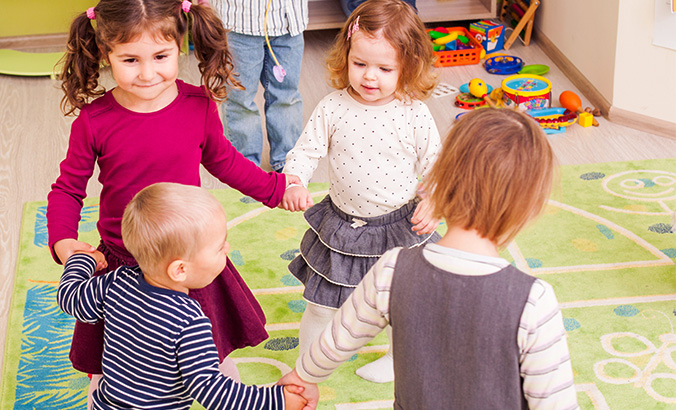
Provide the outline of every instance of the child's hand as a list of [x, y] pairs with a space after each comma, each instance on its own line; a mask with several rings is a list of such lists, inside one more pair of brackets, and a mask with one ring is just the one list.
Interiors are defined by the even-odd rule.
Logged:
[[84, 242], [81, 242], [71, 238], [69, 238], [60, 240], [54, 244], [54, 251], [63, 265], [75, 252], [83, 252], [88, 253], [93, 255], [96, 250], [96, 248], [89, 244]]
[[286, 188], [287, 188], [292, 184], [299, 185], [303, 185], [303, 184], [299, 176], [288, 174], [284, 174], [286, 178]]
[[433, 207], [428, 198], [423, 198], [419, 203], [412, 217], [411, 221], [413, 225], [412, 230], [417, 232], [418, 235], [429, 234], [435, 231], [440, 223], [439, 219], [433, 217]]
[[285, 408], [288, 410], [299, 410], [310, 409], [306, 406], [308, 401], [300, 394], [304, 391], [304, 387], [293, 385], [284, 385], [284, 394]]
[[301, 185], [292, 187], [286, 189], [280, 205], [283, 209], [294, 212], [297, 211], [304, 211], [314, 205], [309, 191]]
[[287, 389], [291, 388], [293, 392], [296, 389], [302, 389], [299, 393], [307, 402], [303, 410], [313, 410], [317, 408], [319, 397], [319, 392], [317, 384], [313, 383], [308, 383], [301, 379], [294, 368], [293, 370], [281, 378], [277, 383], [277, 385], [285, 385], [285, 397], [286, 399]]
[[94, 252], [80, 251], [76, 251], [75, 254], [86, 254], [94, 258], [97, 264], [96, 267], [96, 271], [99, 271], [106, 268], [108, 266], [105, 257], [100, 251], [96, 250]]

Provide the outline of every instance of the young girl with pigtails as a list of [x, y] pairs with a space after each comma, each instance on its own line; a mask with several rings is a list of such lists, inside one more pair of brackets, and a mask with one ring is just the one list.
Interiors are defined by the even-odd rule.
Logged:
[[[417, 247], [424, 243], [437, 241], [440, 237], [435, 231], [439, 221], [432, 217], [427, 199], [421, 198], [418, 177], [424, 181], [436, 158], [440, 145], [438, 130], [428, 108], [421, 100], [429, 96], [435, 85], [432, 50], [423, 24], [412, 7], [400, 0], [369, 0], [354, 10], [337, 36], [327, 61], [331, 83], [337, 90], [325, 97], [316, 107], [295, 147], [288, 155], [284, 172], [299, 176], [303, 185], [288, 188], [282, 204], [288, 210], [306, 210], [305, 218], [310, 226], [302, 240], [299, 255], [289, 264], [289, 269], [305, 286], [303, 297], [308, 303], [300, 323], [299, 350], [302, 355], [380, 256], [393, 247]], [[321, 157], [328, 157], [330, 187], [328, 196], [314, 207], [306, 187]], [[394, 379], [391, 348], [385, 356], [356, 370], [359, 376], [374, 382], [388, 382]]]
[[[264, 171], [238, 153], [224, 136], [216, 104], [226, 98], [226, 85], [240, 86], [233, 74], [233, 65], [222, 24], [211, 8], [177, 0], [101, 0], [98, 4], [77, 16], [72, 23], [61, 77], [63, 90], [62, 111], [67, 115], [80, 112], [72, 125], [67, 154], [60, 166], [60, 174], [48, 196], [47, 220], [50, 250], [57, 263], [63, 263], [77, 251], [95, 251], [92, 245], [78, 240], [78, 224], [88, 181], [98, 165], [101, 189], [98, 228], [101, 240], [97, 250], [105, 256], [105, 263], [99, 263], [97, 275], [124, 265], [137, 265], [121, 239], [121, 219], [125, 206], [138, 191], [156, 182], [171, 182], [200, 186], [199, 164], [221, 181], [272, 208], [280, 203], [288, 183], [300, 181], [297, 177]], [[208, 287], [190, 292], [190, 296], [198, 301], [212, 325], [222, 372], [239, 380], [236, 366], [226, 356], [235, 349], [256, 345], [267, 338], [264, 312], [229, 259], [226, 268]], [[75, 325], [70, 357], [74, 368], [92, 375], [89, 398], [100, 377], [104, 323], [92, 325], [79, 323]], [[190, 26], [203, 87], [193, 86], [178, 79], [180, 49]], [[106, 91], [98, 84], [101, 66], [109, 66], [117, 87]]]

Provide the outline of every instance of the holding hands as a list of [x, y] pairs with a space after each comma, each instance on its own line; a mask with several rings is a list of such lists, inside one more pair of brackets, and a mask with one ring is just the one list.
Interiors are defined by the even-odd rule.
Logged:
[[414, 225], [412, 229], [414, 231], [419, 235], [429, 234], [435, 231], [440, 223], [440, 219], [433, 216], [433, 208], [428, 198], [426, 198], [421, 200], [417, 206], [413, 216], [412, 215], [411, 221]]
[[298, 176], [286, 174], [287, 186], [280, 207], [286, 210], [294, 212], [297, 211], [304, 211], [315, 204], [314, 203], [308, 190], [308, 189], [303, 186], [302, 182]]
[[59, 241], [54, 244], [54, 251], [63, 265], [74, 253], [85, 253], [94, 257], [97, 263], [96, 270], [97, 271], [104, 269], [108, 266], [103, 254], [90, 244], [76, 240], [71, 238], [67, 238]]
[[[313, 410], [317, 408], [319, 397], [319, 392], [317, 384], [306, 382], [299, 377], [295, 369], [292, 370], [292, 371], [282, 377], [277, 383], [279, 385], [285, 385], [284, 393], [287, 409], [292, 409]], [[302, 403], [302, 407], [291, 407], [298, 403]]]
[[433, 216], [434, 208], [426, 194], [424, 186], [421, 183], [418, 188], [418, 195], [421, 199], [416, 208], [414, 214], [411, 219], [412, 224], [414, 225], [412, 229], [414, 231], [419, 235], [429, 234], [435, 231], [440, 223], [440, 219]]
[[309, 191], [303, 185], [291, 185], [286, 190], [281, 203], [281, 207], [286, 210], [294, 212], [297, 211], [304, 211], [314, 205]]

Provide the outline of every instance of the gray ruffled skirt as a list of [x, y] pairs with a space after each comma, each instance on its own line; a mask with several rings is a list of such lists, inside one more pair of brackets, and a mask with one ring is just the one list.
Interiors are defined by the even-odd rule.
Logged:
[[344, 303], [357, 285], [382, 254], [395, 247], [411, 248], [429, 242], [437, 242], [440, 238], [438, 233], [418, 235], [412, 230], [411, 218], [419, 201], [415, 199], [396, 210], [387, 214], [370, 218], [358, 218], [347, 214], [340, 210], [327, 195], [323, 200], [306, 211], [304, 216], [310, 227], [301, 240], [300, 253], [288, 266], [290, 272], [306, 286], [302, 297], [309, 302], [327, 307], [338, 308]]

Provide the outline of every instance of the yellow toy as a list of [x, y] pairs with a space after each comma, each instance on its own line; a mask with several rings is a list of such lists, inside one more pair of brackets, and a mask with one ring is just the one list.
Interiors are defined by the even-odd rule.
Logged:
[[468, 83], [469, 93], [475, 97], [484, 99], [488, 105], [494, 108], [497, 106], [495, 104], [488, 95], [488, 87], [484, 81], [478, 78], [474, 78]]
[[440, 45], [444, 45], [449, 42], [456, 40], [461, 33], [454, 31], [456, 32], [452, 32], [445, 36], [433, 40], [433, 43]]
[[593, 125], [593, 121], [594, 119], [592, 114], [587, 112], [580, 112], [578, 116], [578, 124], [585, 128]]
[[469, 91], [472, 95], [479, 98], [483, 98], [487, 93], [487, 87], [486, 83], [482, 80], [478, 78], [474, 78], [468, 83]]
[[492, 100], [496, 102], [496, 106], [500, 108], [504, 107], [503, 92], [502, 88], [499, 87], [494, 89], [493, 90], [490, 94], [491, 101]]

